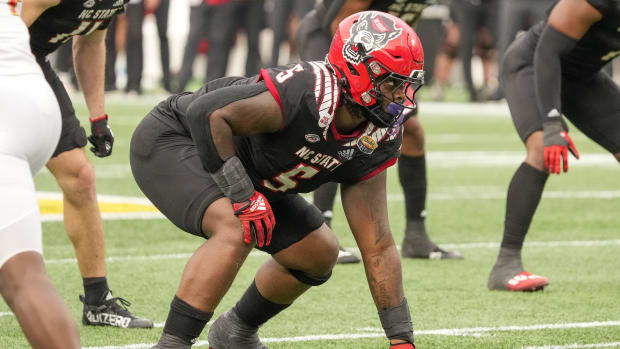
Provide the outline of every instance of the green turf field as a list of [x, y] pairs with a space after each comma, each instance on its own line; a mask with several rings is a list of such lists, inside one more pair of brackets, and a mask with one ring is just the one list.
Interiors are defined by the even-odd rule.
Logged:
[[[439, 108], [422, 102], [420, 116], [426, 131], [429, 190], [427, 226], [433, 239], [444, 246], [461, 251], [466, 256], [464, 261], [403, 260], [404, 283], [415, 327], [417, 348], [583, 348], [620, 347], [620, 210], [619, 167], [611, 156], [573, 129], [572, 137], [582, 155], [581, 161], [570, 160], [570, 173], [551, 178], [527, 239], [524, 254], [524, 265], [529, 271], [549, 277], [550, 285], [544, 292], [520, 294], [487, 291], [486, 279], [495, 260], [502, 231], [506, 189], [514, 171], [523, 158], [522, 146], [507, 114], [494, 106]], [[155, 321], [156, 328], [149, 330], [130, 330], [80, 327], [82, 346], [93, 348], [149, 348], [158, 339], [186, 259], [204, 241], [180, 231], [164, 219], [105, 219], [109, 284], [116, 294], [132, 301], [131, 311]], [[300, 300], [261, 329], [260, 336], [270, 348], [388, 348], [367, 286], [362, 265], [336, 266], [332, 279], [326, 285], [309, 290]], [[136, 124], [156, 102], [155, 98], [130, 99], [108, 98], [108, 111], [116, 138], [113, 155], [106, 159], [93, 158], [97, 173], [98, 192], [113, 201], [123, 201], [125, 197], [143, 197], [133, 180], [128, 162], [129, 138]], [[79, 322], [81, 318], [81, 304], [78, 299], [82, 286], [72, 247], [61, 223], [44, 212], [44, 249], [49, 275]], [[233, 305], [251, 281], [255, 271], [268, 255], [254, 252], [248, 259], [228, 294], [216, 311], [216, 316]], [[401, 241], [405, 222], [402, 194], [394, 167], [389, 172], [389, 204], [392, 231], [397, 242]], [[0, 349], [28, 347], [15, 318], [5, 304], [0, 302]], [[342, 245], [353, 248], [354, 242], [338, 203], [333, 224]], [[37, 189], [53, 198], [59, 190], [50, 174], [44, 171], [37, 176]], [[205, 329], [196, 346], [207, 347]], [[104, 210], [106, 217], [113, 217], [114, 205]], [[75, 108], [84, 117], [84, 105], [78, 104]]]

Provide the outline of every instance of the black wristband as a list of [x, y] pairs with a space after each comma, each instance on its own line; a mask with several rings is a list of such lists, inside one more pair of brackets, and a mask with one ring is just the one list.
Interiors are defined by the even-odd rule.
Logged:
[[406, 298], [403, 298], [403, 300], [398, 306], [381, 310], [379, 313], [380, 320], [383, 328], [388, 339], [398, 339], [406, 341], [413, 344], [414, 342], [413, 326], [408, 305]]
[[210, 174], [213, 179], [225, 195], [235, 203], [247, 201], [253, 194], [255, 190], [251, 180], [247, 174], [243, 165], [237, 156], [233, 156], [225, 161], [218, 171]]

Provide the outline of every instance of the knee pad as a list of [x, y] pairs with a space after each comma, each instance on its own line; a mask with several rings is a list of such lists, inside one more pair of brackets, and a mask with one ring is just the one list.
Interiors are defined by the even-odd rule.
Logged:
[[304, 284], [312, 286], [318, 286], [324, 283], [330, 278], [332, 274], [331, 270], [327, 275], [318, 277], [312, 276], [302, 271], [293, 269], [287, 268], [288, 272], [293, 276], [299, 281]]

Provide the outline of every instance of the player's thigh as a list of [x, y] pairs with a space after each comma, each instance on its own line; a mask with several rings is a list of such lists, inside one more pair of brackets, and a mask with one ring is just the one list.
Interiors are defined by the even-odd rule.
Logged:
[[408, 118], [403, 124], [403, 129], [402, 154], [410, 156], [418, 156], [424, 154], [424, 145], [425, 141], [424, 134], [424, 130], [416, 114]]
[[315, 11], [313, 10], [306, 15], [302, 21], [296, 33], [296, 39], [297, 49], [302, 60], [307, 61], [313, 61], [317, 60], [322, 61], [328, 53], [331, 42], [331, 36], [327, 34], [322, 30], [319, 17], [318, 19]]
[[338, 242], [333, 232], [324, 223], [322, 213], [313, 205], [300, 196], [301, 195], [288, 195], [283, 199], [270, 201], [276, 221], [270, 245], [260, 249], [271, 254], [282, 265], [288, 268], [307, 271], [312, 271], [316, 268], [323, 269], [330, 269], [338, 256]]
[[587, 82], [575, 83], [563, 82], [562, 111], [570, 121], [588, 137], [613, 154], [620, 153], [620, 87], [606, 74], [600, 71], [593, 79]]
[[50, 62], [45, 58], [37, 57], [37, 60], [49, 85], [53, 91], [56, 97], [58, 105], [60, 108], [62, 120], [62, 128], [59, 142], [52, 156], [54, 157], [64, 152], [77, 148], [83, 148], [87, 143], [86, 133], [78, 120], [70, 98], [61, 80], [51, 66]]
[[137, 184], [150, 201], [175, 225], [186, 232], [203, 237], [202, 220], [206, 210], [211, 204], [224, 195], [208, 173], [204, 169], [199, 157], [197, 148], [190, 137], [178, 128], [163, 122], [153, 116], [152, 112], [141, 121], [134, 132], [130, 145], [130, 165]]
[[34, 189], [34, 185], [29, 164], [26, 160], [10, 155], [0, 153], [0, 191], [0, 239], [0, 269], [7, 260], [20, 253], [27, 251], [42, 253], [42, 236], [39, 211]]

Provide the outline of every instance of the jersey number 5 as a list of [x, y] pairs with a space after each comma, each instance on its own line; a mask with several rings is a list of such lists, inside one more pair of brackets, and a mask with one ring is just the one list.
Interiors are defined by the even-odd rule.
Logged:
[[276, 79], [278, 83], [282, 83], [292, 77], [295, 72], [300, 72], [304, 70], [303, 66], [300, 64], [296, 64], [296, 65], [289, 69], [285, 71], [281, 72], [276, 75]]
[[58, 34], [54, 37], [49, 40], [50, 44], [51, 43], [65, 42], [73, 36], [78, 35], [87, 35], [91, 33], [95, 30], [102, 24], [103, 20], [96, 21], [82, 21], [76, 29], [69, 33]]
[[287, 190], [296, 188], [298, 186], [298, 182], [294, 179], [310, 179], [320, 171], [317, 168], [301, 163], [294, 168], [288, 171], [284, 172], [277, 176], [272, 179], [282, 184], [280, 186], [276, 187], [271, 181], [267, 180], [263, 180], [262, 185], [267, 188], [273, 191], [277, 191], [286, 192]]

